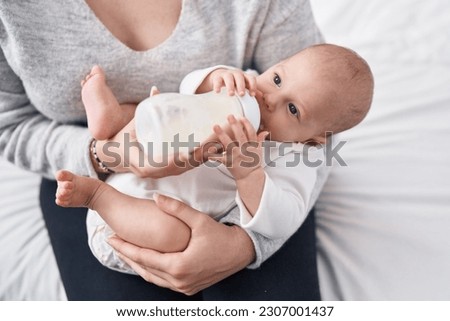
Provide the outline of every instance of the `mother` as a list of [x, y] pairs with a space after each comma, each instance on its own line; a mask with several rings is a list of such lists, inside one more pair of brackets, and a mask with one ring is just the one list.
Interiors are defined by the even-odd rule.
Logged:
[[[176, 91], [183, 76], [192, 70], [218, 64], [223, 64], [263, 71], [276, 62], [307, 46], [321, 41], [321, 36], [315, 24], [308, 1], [248, 0], [219, 1], [197, 0], [112, 0], [60, 1], [45, 5], [31, 0], [17, 2], [2, 0], [0, 4], [0, 75], [0, 154], [18, 166], [43, 175], [41, 190], [41, 206], [66, 292], [69, 300], [175, 300], [190, 299], [311, 300], [319, 298], [315, 261], [314, 224], [312, 216], [278, 253], [255, 271], [244, 267], [257, 267], [282, 245], [285, 240], [269, 241], [258, 235], [250, 234], [235, 225], [218, 223], [201, 213], [169, 199], [159, 203], [164, 210], [175, 212], [193, 229], [190, 245], [184, 252], [166, 256], [135, 247], [115, 239], [112, 244], [123, 253], [138, 261], [134, 266], [148, 281], [173, 290], [158, 287], [140, 278], [108, 270], [95, 261], [88, 248], [86, 240], [85, 209], [61, 209], [54, 205], [55, 184], [51, 179], [56, 170], [65, 168], [84, 175], [96, 176], [103, 173], [90, 153], [91, 138], [85, 126], [85, 113], [81, 102], [79, 82], [95, 63], [101, 65], [107, 73], [110, 86], [121, 103], [136, 103], [147, 97], [149, 86], [155, 84], [163, 91]], [[119, 166], [116, 171], [132, 170], [139, 175], [145, 175], [145, 168]], [[234, 223], [238, 213], [232, 211], [225, 220]], [[99, 158], [104, 157], [100, 147]]]

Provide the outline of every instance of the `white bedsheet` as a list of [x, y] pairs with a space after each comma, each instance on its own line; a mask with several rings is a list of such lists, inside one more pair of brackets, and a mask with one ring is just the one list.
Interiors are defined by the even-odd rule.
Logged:
[[39, 207], [38, 190], [40, 178], [36, 175], [23, 171], [0, 159], [0, 293], [0, 300], [65, 300], [66, 296], [60, 280], [59, 274]]
[[[352, 47], [367, 59], [373, 68], [376, 80], [375, 100], [371, 112], [361, 125], [342, 136], [349, 141], [339, 153], [350, 166], [334, 168], [318, 204], [319, 274], [323, 299], [368, 300], [450, 299], [450, 220], [450, 151], [448, 142], [450, 135], [450, 2], [446, 0], [369, 0], [363, 1], [341, 0], [311, 0], [318, 21], [328, 41]], [[15, 168], [0, 159], [0, 300], [65, 300], [65, 296], [38, 205], [38, 177]]]
[[334, 167], [317, 205], [319, 279], [323, 298], [329, 300], [450, 300], [450, 148], [450, 2], [446, 0], [400, 0], [390, 1], [370, 0], [362, 1], [340, 0], [336, 1], [312, 0], [317, 20], [328, 41], [348, 46], [358, 51], [371, 64], [375, 77], [375, 96], [372, 108], [366, 120], [356, 128], [342, 134], [341, 138], [349, 141], [340, 153], [349, 167]]

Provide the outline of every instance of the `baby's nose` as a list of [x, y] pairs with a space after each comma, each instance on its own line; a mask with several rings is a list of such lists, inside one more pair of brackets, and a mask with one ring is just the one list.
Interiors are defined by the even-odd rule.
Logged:
[[263, 94], [262, 99], [265, 105], [268, 110], [273, 111], [275, 107], [275, 104], [274, 97], [271, 96], [273, 95], [267, 94]]

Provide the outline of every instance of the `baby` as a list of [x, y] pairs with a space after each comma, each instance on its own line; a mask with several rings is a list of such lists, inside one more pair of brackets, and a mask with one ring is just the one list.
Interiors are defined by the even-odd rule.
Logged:
[[[307, 48], [275, 65], [257, 77], [234, 68], [221, 66], [191, 73], [183, 81], [181, 87], [189, 88], [189, 84], [201, 84], [196, 88], [192, 88], [190, 93], [201, 93], [213, 90], [217, 92], [225, 86], [230, 94], [243, 95], [246, 90], [258, 100], [261, 116], [261, 126], [255, 130], [245, 118], [238, 120], [230, 115], [227, 128], [216, 125], [212, 131], [226, 153], [211, 156], [209, 161], [218, 161], [221, 166], [207, 166], [203, 164], [178, 176], [164, 177], [160, 179], [140, 179], [128, 176], [130, 181], [141, 185], [143, 192], [137, 197], [130, 196], [97, 179], [78, 176], [67, 171], [60, 171], [55, 175], [58, 182], [56, 204], [66, 207], [89, 207], [91, 218], [99, 214], [103, 220], [97, 216], [89, 232], [90, 244], [95, 256], [104, 264], [114, 269], [129, 272], [104, 244], [109, 234], [103, 231], [110, 228], [120, 237], [141, 247], [154, 249], [163, 252], [181, 251], [189, 244], [190, 230], [184, 223], [160, 211], [151, 199], [156, 192], [171, 195], [188, 203], [193, 207], [218, 219], [237, 204], [240, 211], [240, 226], [270, 238], [287, 238], [298, 229], [316, 200], [326, 175], [323, 162], [318, 166], [310, 166], [297, 162], [296, 166], [289, 165], [307, 152], [323, 160], [324, 148], [304, 148], [310, 145], [320, 146], [326, 144], [330, 132], [335, 134], [353, 127], [364, 118], [370, 107], [373, 94], [373, 76], [367, 63], [352, 50], [331, 44], [323, 44]], [[82, 96], [87, 113], [89, 127], [95, 139], [105, 139], [115, 134], [132, 119], [132, 108], [120, 106], [106, 83], [103, 71], [95, 66], [83, 82]], [[260, 157], [250, 166], [242, 166], [245, 156], [240, 148], [227, 149], [230, 144], [241, 146], [252, 141], [252, 152]], [[269, 151], [263, 146], [268, 136], [274, 143]]]

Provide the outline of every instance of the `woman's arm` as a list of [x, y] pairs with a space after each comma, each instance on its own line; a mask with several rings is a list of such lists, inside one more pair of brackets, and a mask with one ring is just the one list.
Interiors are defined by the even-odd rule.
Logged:
[[89, 153], [90, 135], [86, 128], [72, 125], [66, 125], [50, 120], [36, 110], [28, 98], [20, 79], [10, 67], [1, 49], [0, 57], [0, 155], [9, 161], [24, 169], [39, 173], [47, 177], [53, 177], [54, 172], [59, 169], [66, 168], [83, 175], [96, 176]]
[[[38, 111], [30, 101], [21, 80], [11, 68], [2, 50], [0, 52], [0, 156], [22, 168], [42, 175], [49, 178], [53, 178], [56, 171], [64, 168], [81, 175], [97, 177], [98, 173], [106, 173], [100, 167], [92, 152], [92, 137], [87, 128], [81, 126], [65, 124], [57, 121], [51, 120]], [[102, 161], [110, 164], [111, 169], [121, 172], [128, 172], [134, 170], [140, 173], [146, 169], [138, 167], [140, 154], [134, 146], [137, 145], [134, 132], [134, 123], [125, 127], [113, 140], [96, 142], [97, 157]], [[108, 156], [104, 154], [103, 146], [108, 143], [111, 147]], [[64, 106], [61, 106], [61, 112], [64, 113]], [[145, 172], [140, 176], [146, 176]]]
[[194, 294], [212, 285], [244, 268], [254, 261], [255, 255], [253, 244], [247, 233], [237, 226], [231, 226], [219, 223], [202, 213], [195, 210], [183, 203], [159, 194], [155, 200], [158, 207], [163, 211], [179, 219], [188, 225], [191, 230], [191, 239], [187, 247], [183, 252], [173, 253], [160, 253], [156, 251], [137, 247], [118, 238], [113, 238], [108, 242], [118, 253], [120, 257], [124, 260], [140, 275], [146, 280], [157, 285], [190, 295]]

